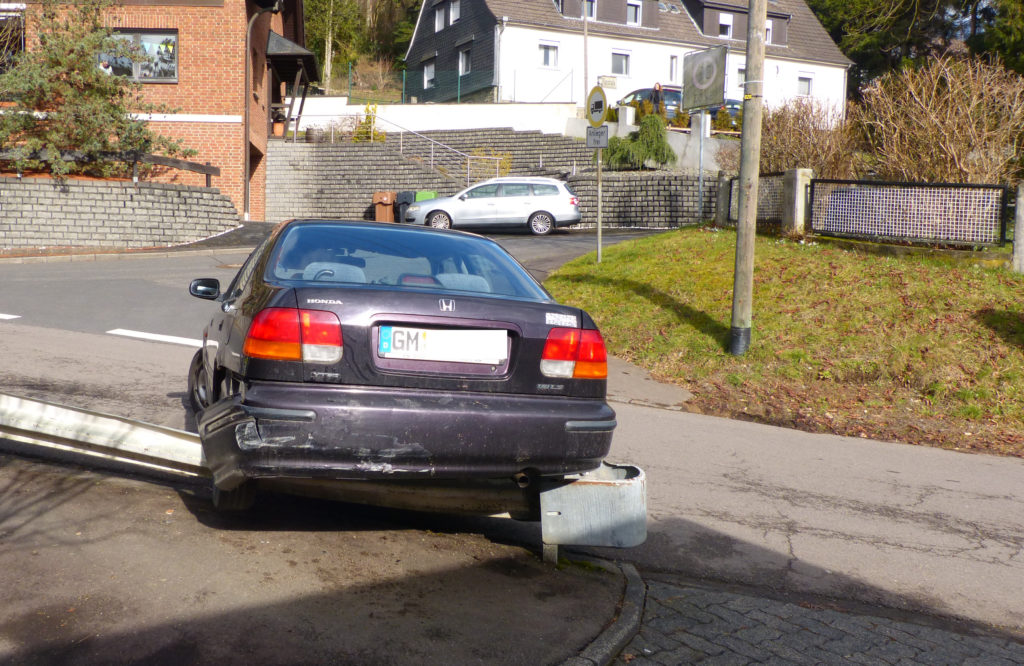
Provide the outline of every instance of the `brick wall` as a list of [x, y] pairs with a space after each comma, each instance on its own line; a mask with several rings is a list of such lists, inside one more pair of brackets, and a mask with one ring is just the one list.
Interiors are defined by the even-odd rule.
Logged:
[[[602, 174], [602, 226], [649, 228], [671, 228], [713, 219], [717, 195], [717, 182], [714, 178], [706, 176], [704, 181], [703, 210], [699, 209], [699, 181], [696, 174], [682, 174], [671, 172], [607, 172]], [[597, 213], [597, 173], [588, 172], [569, 177], [567, 181], [579, 197], [584, 226], [596, 225]]]
[[0, 177], [0, 248], [31, 247], [107, 247], [130, 248], [169, 246], [196, 241], [239, 226], [239, 216], [230, 199], [216, 189], [198, 188], [181, 185], [116, 181], [66, 180], [63, 184], [48, 178], [32, 178]]

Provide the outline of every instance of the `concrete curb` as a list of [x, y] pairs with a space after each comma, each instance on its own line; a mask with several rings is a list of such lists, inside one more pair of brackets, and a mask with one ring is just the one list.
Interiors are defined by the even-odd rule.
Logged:
[[252, 252], [253, 246], [241, 246], [187, 250], [150, 250], [127, 252], [118, 252], [83, 254], [66, 254], [0, 257], [0, 264], [26, 264], [111, 261], [138, 259], [178, 257], [183, 256], [210, 256], [223, 253], [238, 252]]
[[646, 597], [646, 585], [633, 565], [628, 563], [612, 563], [603, 561], [605, 568], [617, 568], [627, 579], [620, 610], [609, 626], [577, 656], [564, 661], [562, 666], [605, 666], [613, 661], [627, 644], [634, 638], [641, 626]]

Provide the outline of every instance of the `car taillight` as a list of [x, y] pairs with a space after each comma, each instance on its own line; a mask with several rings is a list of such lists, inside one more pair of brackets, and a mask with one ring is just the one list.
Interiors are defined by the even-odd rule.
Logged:
[[343, 353], [343, 340], [340, 321], [333, 312], [290, 308], [267, 308], [256, 315], [251, 323], [244, 345], [244, 355], [255, 358], [329, 364], [339, 362]]
[[591, 330], [564, 328], [554, 328], [549, 331], [542, 355], [540, 368], [543, 375], [553, 377], [596, 379], [607, 379], [607, 353], [603, 339], [598, 330]]
[[570, 205], [573, 206], [578, 206], [579, 202], [579, 198], [575, 196], [571, 196], [573, 197], [570, 197]]

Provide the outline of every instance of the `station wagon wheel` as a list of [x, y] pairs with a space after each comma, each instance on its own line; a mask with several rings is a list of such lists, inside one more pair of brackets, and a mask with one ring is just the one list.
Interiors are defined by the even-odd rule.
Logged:
[[190, 405], [194, 413], [198, 414], [209, 406], [209, 396], [204, 376], [203, 357], [203, 350], [199, 349], [193, 357], [190, 367], [188, 377], [188, 392]]
[[451, 228], [451, 220], [448, 214], [442, 211], [438, 211], [430, 214], [428, 221], [429, 225], [434, 228], [446, 229]]
[[530, 217], [528, 222], [530, 230], [532, 234], [540, 236], [549, 234], [553, 227], [553, 219], [551, 215], [545, 212], [537, 212]]

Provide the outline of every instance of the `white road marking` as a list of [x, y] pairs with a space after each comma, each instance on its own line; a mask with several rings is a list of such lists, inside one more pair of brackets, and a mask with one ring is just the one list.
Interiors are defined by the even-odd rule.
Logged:
[[109, 334], [145, 340], [183, 345], [183, 346], [202, 347], [202, 340], [141, 332], [122, 329], [114, 329], [106, 332]]
[[18, 315], [4, 314], [0, 313], [0, 320], [11, 320], [16, 319], [21, 317]]

